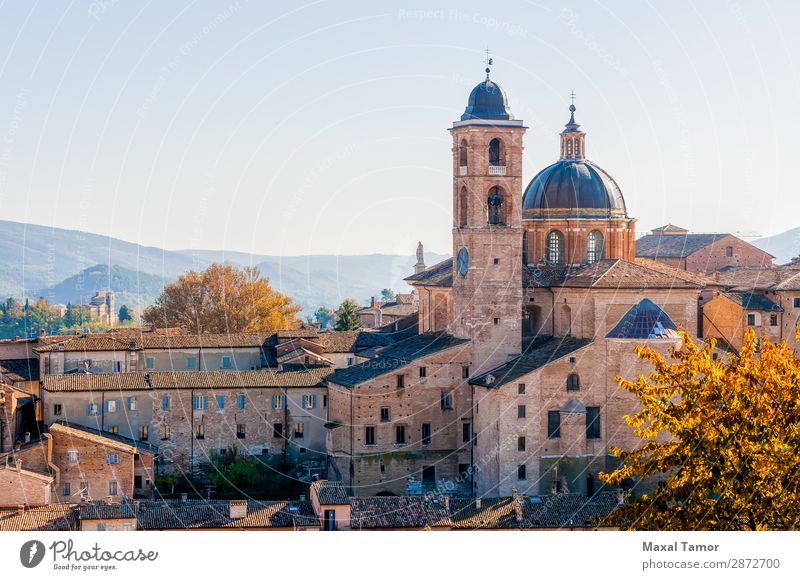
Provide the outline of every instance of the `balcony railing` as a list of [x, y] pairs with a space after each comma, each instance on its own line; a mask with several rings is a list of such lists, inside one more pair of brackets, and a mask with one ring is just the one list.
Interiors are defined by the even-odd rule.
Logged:
[[459, 169], [459, 176], [466, 176], [467, 174], [467, 166], [460, 166]]
[[506, 175], [506, 166], [502, 165], [489, 165], [489, 175], [498, 175], [502, 176]]

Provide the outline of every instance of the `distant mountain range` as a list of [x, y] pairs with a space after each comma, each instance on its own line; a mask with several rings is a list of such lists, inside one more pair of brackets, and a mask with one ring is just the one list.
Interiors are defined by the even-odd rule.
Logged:
[[775, 264], [787, 264], [792, 258], [800, 255], [800, 226], [776, 235], [762, 238], [751, 242], [755, 246], [775, 256]]
[[[36, 298], [41, 295], [52, 302], [62, 303], [86, 301], [95, 291], [109, 288], [117, 293], [117, 305], [144, 306], [152, 302], [159, 294], [164, 283], [175, 279], [186, 270], [204, 268], [213, 261], [257, 266], [263, 275], [269, 278], [273, 287], [291, 296], [309, 313], [321, 305], [336, 306], [345, 298], [352, 297], [364, 302], [388, 286], [399, 292], [408, 289], [402, 279], [412, 273], [415, 260], [412, 247], [408, 256], [377, 254], [350, 256], [313, 255], [284, 257], [212, 250], [185, 250], [173, 251], [126, 242], [112, 237], [71, 230], [0, 220], [0, 297], [10, 296]], [[429, 265], [445, 259], [445, 255], [426, 252], [425, 259]]]

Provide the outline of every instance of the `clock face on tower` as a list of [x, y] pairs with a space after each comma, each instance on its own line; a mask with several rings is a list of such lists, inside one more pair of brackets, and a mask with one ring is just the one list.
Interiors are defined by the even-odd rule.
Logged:
[[459, 249], [457, 256], [457, 268], [458, 272], [461, 277], [465, 277], [467, 273], [469, 265], [469, 259], [468, 250], [464, 247]]

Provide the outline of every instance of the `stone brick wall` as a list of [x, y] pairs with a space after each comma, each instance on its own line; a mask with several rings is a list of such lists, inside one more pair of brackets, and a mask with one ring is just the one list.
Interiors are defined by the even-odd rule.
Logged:
[[[770, 267], [773, 263], [773, 258], [766, 252], [732, 235], [728, 235], [686, 257], [685, 262], [685, 269], [690, 272], [701, 273], [710, 273], [728, 266], [739, 266]], [[728, 256], [729, 247], [732, 255]]]
[[0, 468], [0, 508], [5, 508], [21, 506], [40, 506], [47, 505], [51, 500], [51, 484], [46, 481], [27, 472], [27, 466], [23, 466], [19, 472], [16, 468]]
[[[52, 432], [53, 440], [53, 461], [60, 470], [60, 482], [55, 491], [58, 501], [75, 501], [80, 498], [81, 482], [88, 483], [89, 495], [91, 499], [102, 499], [110, 495], [110, 482], [117, 482], [117, 493], [115, 498], [133, 497], [134, 487], [134, 453], [103, 445], [77, 437], [71, 437], [62, 433]], [[80, 454], [77, 462], [68, 460], [67, 453], [75, 450]], [[117, 454], [118, 464], [108, 464], [108, 454]], [[69, 484], [69, 495], [64, 494], [64, 484]]]
[[[471, 464], [471, 443], [463, 441], [464, 423], [470, 423], [469, 430], [473, 430], [472, 417], [471, 389], [462, 377], [462, 369], [469, 361], [467, 348], [457, 347], [415, 361], [410, 365], [350, 388], [329, 384], [329, 420], [341, 423], [340, 427], [332, 429], [328, 446], [331, 462], [335, 463], [337, 474], [350, 486], [354, 495], [374, 495], [381, 492], [405, 494], [408, 476], [412, 475], [421, 480], [424, 467], [433, 467], [434, 485], [443, 481], [455, 486], [460, 466]], [[443, 392], [451, 394], [453, 405], [451, 410], [442, 410], [441, 397]], [[431, 440], [428, 445], [422, 442], [422, 424], [430, 424]], [[375, 429], [375, 445], [367, 445], [365, 429], [369, 426]], [[405, 427], [406, 444], [396, 444], [397, 426]], [[397, 389], [397, 373], [405, 375], [405, 388]], [[381, 421], [381, 409], [387, 409], [388, 419]], [[426, 378], [420, 378], [418, 369], [425, 366]], [[351, 460], [353, 472], [350, 478]]]

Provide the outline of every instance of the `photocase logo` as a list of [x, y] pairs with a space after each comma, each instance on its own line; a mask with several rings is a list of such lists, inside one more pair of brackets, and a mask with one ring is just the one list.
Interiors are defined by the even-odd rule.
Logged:
[[27, 568], [33, 568], [41, 563], [45, 555], [46, 550], [44, 544], [37, 540], [30, 540], [23, 544], [20, 550], [20, 560], [23, 566]]

